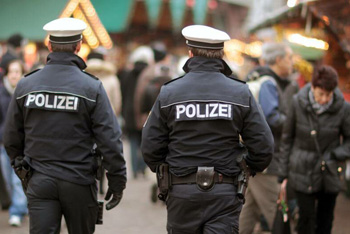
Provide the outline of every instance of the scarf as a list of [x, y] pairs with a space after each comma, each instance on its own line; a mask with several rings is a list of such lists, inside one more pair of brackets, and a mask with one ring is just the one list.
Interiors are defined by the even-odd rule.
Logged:
[[333, 101], [333, 95], [331, 99], [328, 103], [322, 105], [315, 101], [314, 96], [314, 95], [311, 89], [310, 88], [309, 95], [309, 99], [313, 109], [317, 115], [319, 115], [323, 113], [332, 105]]
[[3, 80], [5, 89], [6, 89], [11, 96], [14, 94], [15, 88], [12, 87], [7, 77], [5, 76]]

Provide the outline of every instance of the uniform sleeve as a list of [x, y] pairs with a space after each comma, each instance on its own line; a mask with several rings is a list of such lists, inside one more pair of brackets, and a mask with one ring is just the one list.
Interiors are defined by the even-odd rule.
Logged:
[[154, 173], [156, 170], [156, 166], [164, 162], [168, 151], [169, 136], [168, 135], [168, 128], [166, 122], [166, 117], [162, 110], [160, 107], [159, 95], [145, 123], [143, 128], [142, 135], [141, 152], [142, 150], [143, 157], [146, 163]]
[[345, 101], [344, 110], [344, 118], [341, 125], [340, 130], [343, 140], [342, 144], [333, 150], [332, 153], [335, 158], [340, 161], [343, 161], [347, 159], [350, 159], [350, 104], [346, 102]]
[[16, 90], [10, 102], [8, 109], [5, 122], [4, 129], [3, 139], [5, 148], [11, 160], [15, 159], [18, 156], [24, 156], [24, 142], [25, 138], [24, 129], [24, 123], [23, 112], [22, 107], [20, 103], [22, 99], [16, 99], [17, 95]]
[[285, 122], [283, 128], [281, 140], [280, 151], [281, 152], [280, 157], [280, 170], [281, 180], [287, 178], [288, 176], [288, 171], [289, 157], [294, 143], [296, 124], [295, 112], [296, 110], [296, 97], [295, 95], [292, 102], [290, 111], [288, 111], [288, 114]]
[[246, 159], [247, 163], [254, 172], [260, 172], [264, 170], [269, 164], [272, 158], [272, 155], [274, 151], [274, 142], [272, 134], [270, 129], [266, 122], [262, 112], [256, 103], [256, 102], [252, 95], [250, 97], [250, 106], [249, 110], [245, 115], [243, 121], [243, 127], [241, 133], [242, 138], [246, 147], [247, 147], [249, 153]]
[[279, 111], [279, 103], [278, 92], [277, 88], [273, 83], [273, 82], [268, 80], [261, 85], [261, 88], [259, 94], [259, 102], [266, 118], [267, 122], [272, 129], [278, 129], [282, 127], [286, 117], [284, 114]]
[[121, 139], [121, 130], [116, 118], [114, 114], [106, 93], [101, 83], [99, 89], [99, 93], [96, 101], [96, 105], [92, 112], [91, 116], [92, 122], [92, 128], [94, 135], [96, 143], [101, 152], [103, 156], [103, 166], [107, 171], [108, 185], [110, 189], [114, 192], [121, 192], [125, 188], [126, 180], [126, 167], [124, 158], [123, 153], [123, 147]]

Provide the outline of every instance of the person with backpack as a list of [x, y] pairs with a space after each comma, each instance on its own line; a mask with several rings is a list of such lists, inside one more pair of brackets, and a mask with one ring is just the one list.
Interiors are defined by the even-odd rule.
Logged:
[[249, 181], [246, 197], [246, 204], [244, 205], [240, 219], [240, 234], [252, 234], [256, 223], [260, 221], [261, 214], [265, 217], [270, 231], [272, 228], [277, 207], [276, 203], [280, 191], [280, 187], [278, 182], [279, 168], [279, 148], [283, 124], [286, 119], [286, 114], [287, 108], [285, 100], [289, 98], [286, 94], [291, 95], [287, 91], [290, 84], [288, 78], [292, 73], [293, 70], [292, 51], [290, 47], [282, 43], [265, 43], [263, 47], [261, 59], [266, 65], [255, 70], [259, 71], [259, 78], [255, 82], [259, 83], [256, 91], [252, 91], [252, 95], [256, 92], [255, 96], [262, 109], [268, 124], [274, 136], [275, 147], [273, 158], [267, 169], [263, 172], [259, 173]]

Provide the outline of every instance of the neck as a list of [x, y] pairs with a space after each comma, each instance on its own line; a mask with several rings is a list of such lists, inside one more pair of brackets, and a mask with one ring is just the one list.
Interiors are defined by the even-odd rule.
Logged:
[[279, 68], [277, 68], [279, 67], [275, 65], [271, 65], [270, 68], [276, 75], [282, 78], [283, 78], [282, 74]]

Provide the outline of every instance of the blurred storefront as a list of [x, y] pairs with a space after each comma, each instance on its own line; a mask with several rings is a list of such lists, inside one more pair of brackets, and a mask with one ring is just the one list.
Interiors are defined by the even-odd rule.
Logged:
[[310, 70], [312, 65], [321, 63], [333, 66], [339, 73], [339, 86], [343, 93], [346, 100], [350, 101], [350, 2], [347, 0], [330, 0], [307, 1], [289, 0], [284, 2], [284, 5], [264, 13], [264, 17], [259, 19], [259, 21], [250, 22], [248, 26], [249, 32], [257, 36], [261, 40], [268, 40], [272, 38], [278, 41], [286, 41], [300, 57], [297, 61], [296, 66], [305, 73], [305, 81], [310, 81], [312, 70]]
[[[115, 45], [123, 52], [120, 54], [126, 54], [140, 44], [148, 44], [156, 40], [163, 41], [174, 54], [186, 54], [186, 49], [181, 30], [184, 26], [192, 24], [203, 24], [215, 27], [227, 31], [233, 39], [243, 37], [241, 28], [247, 15], [251, 0], [125, 0], [121, 1], [111, 0], [33, 0], [29, 1], [17, 0], [2, 0], [0, 11], [0, 42], [6, 42], [7, 38], [15, 33], [19, 33], [32, 42], [27, 50], [32, 54], [43, 46], [42, 42], [48, 37], [42, 29], [44, 24], [58, 17], [75, 17], [83, 20], [88, 24], [88, 28], [84, 33], [84, 47], [81, 56], [85, 56], [92, 49], [102, 46], [109, 50]], [[27, 55], [28, 59], [32, 61], [31, 55]]]

